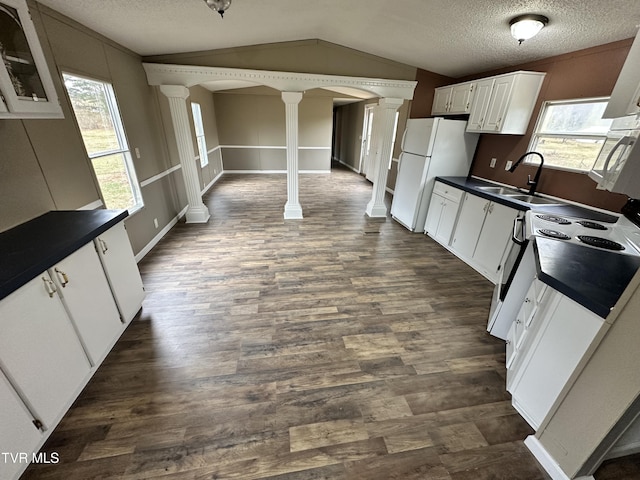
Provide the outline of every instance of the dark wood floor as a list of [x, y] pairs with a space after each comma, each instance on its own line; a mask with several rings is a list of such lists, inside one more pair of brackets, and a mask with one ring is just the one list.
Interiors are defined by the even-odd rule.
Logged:
[[24, 479], [128, 479], [413, 480], [542, 480], [547, 478], [521, 441], [532, 431], [512, 407], [505, 389], [504, 343], [486, 334], [485, 328], [493, 285], [426, 236], [410, 233], [391, 219], [368, 219], [363, 212], [372, 192], [370, 184], [354, 173], [336, 168], [330, 175], [301, 175], [300, 198], [305, 217], [303, 221], [283, 221], [286, 193], [285, 175], [224, 175], [205, 198], [213, 217], [207, 225], [177, 225], [139, 265], [148, 294], [141, 315], [136, 318], [49, 440], [44, 450], [60, 454], [60, 464], [30, 466]]

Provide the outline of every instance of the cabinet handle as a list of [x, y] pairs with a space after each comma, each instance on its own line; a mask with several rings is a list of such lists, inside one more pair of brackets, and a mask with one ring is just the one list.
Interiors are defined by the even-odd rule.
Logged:
[[496, 125], [495, 130], [499, 130], [500, 128], [500, 126], [501, 118], [499, 118], [496, 123]]
[[474, 88], [474, 84], [473, 83], [470, 87], [469, 92], [473, 92]]
[[488, 209], [490, 202], [489, 202], [485, 203], [485, 204], [483, 208], [483, 212], [485, 212], [486, 213]]
[[525, 298], [525, 303], [529, 303], [532, 301], [528, 298]]
[[45, 277], [42, 277], [45, 286], [45, 290], [46, 290], [50, 298], [53, 298], [54, 294], [58, 291], [57, 290], [54, 283], [49, 279]]
[[470, 102], [467, 102], [465, 109], [465, 110], [469, 110], [470, 104]]
[[38, 430], [43, 430], [43, 423], [38, 419], [34, 419], [32, 423]]
[[492, 203], [489, 204], [489, 207], [488, 211], [490, 215], [492, 213], [494, 208], [494, 204]]
[[105, 241], [101, 239], [98, 239], [100, 243], [102, 252], [104, 254], [108, 251], [108, 247]]
[[516, 324], [522, 324], [522, 321], [520, 319], [516, 319]]
[[512, 344], [511, 343], [511, 341], [510, 340], [506, 340], [505, 344], [508, 345]]
[[61, 281], [61, 286], [64, 288], [69, 282], [68, 275], [67, 277], [66, 273], [60, 270], [56, 267], [54, 270], [58, 276]]

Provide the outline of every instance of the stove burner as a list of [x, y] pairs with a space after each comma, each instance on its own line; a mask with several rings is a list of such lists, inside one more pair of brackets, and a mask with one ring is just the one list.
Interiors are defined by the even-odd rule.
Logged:
[[568, 220], [564, 218], [552, 215], [542, 214], [538, 214], [535, 216], [543, 220], [555, 223], [562, 225], [568, 225], [572, 223]]
[[558, 231], [549, 229], [540, 229], [539, 232], [540, 233], [545, 236], [557, 239], [565, 240], [569, 240], [571, 238], [570, 236]]
[[576, 237], [585, 244], [605, 249], [612, 250], [620, 251], [626, 249], [623, 245], [611, 240], [599, 237], [589, 236], [584, 235], [580, 235]]
[[601, 224], [592, 221], [586, 220], [583, 220], [575, 222], [586, 228], [598, 230], [607, 230], [607, 227]]

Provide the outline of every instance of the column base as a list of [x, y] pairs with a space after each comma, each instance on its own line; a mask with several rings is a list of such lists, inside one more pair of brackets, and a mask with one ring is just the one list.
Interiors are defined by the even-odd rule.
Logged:
[[210, 217], [209, 209], [203, 204], [201, 206], [195, 207], [189, 206], [185, 216], [186, 218], [186, 223], [207, 223]]
[[292, 204], [286, 203], [284, 210], [284, 219], [303, 219], [302, 209], [300, 204]]
[[[570, 478], [560, 467], [557, 462], [548, 452], [540, 442], [534, 435], [529, 435], [524, 442], [525, 445], [550, 477], [554, 480], [570, 480]], [[571, 477], [575, 480], [594, 480], [594, 476], [588, 475], [590, 476]]]
[[365, 212], [367, 216], [377, 218], [386, 218], [387, 214], [387, 210], [386, 205], [382, 204], [377, 204], [377, 205], [371, 202], [367, 206]]

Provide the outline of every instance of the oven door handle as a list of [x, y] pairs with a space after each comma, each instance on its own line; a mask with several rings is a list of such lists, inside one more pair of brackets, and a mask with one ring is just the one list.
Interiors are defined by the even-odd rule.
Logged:
[[526, 243], [525, 236], [523, 233], [523, 238], [522, 240], [518, 238], [518, 224], [520, 223], [521, 225], [520, 230], [524, 233], [524, 224], [525, 218], [523, 217], [516, 217], [514, 220], [513, 226], [512, 241], [517, 244], [522, 246]]

